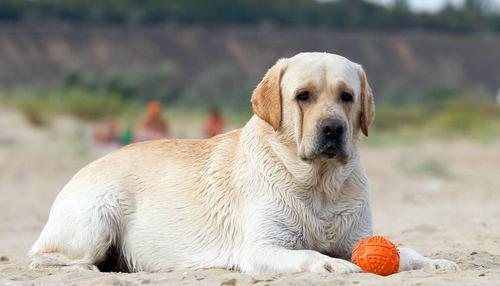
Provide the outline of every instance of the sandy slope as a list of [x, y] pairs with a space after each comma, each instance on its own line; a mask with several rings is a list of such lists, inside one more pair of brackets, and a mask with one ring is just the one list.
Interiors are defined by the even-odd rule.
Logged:
[[409, 146], [363, 147], [362, 157], [371, 179], [374, 219], [376, 232], [387, 236], [399, 244], [412, 247], [432, 257], [453, 259], [463, 270], [457, 273], [429, 273], [420, 270], [396, 274], [385, 278], [369, 274], [327, 275], [304, 273], [285, 275], [265, 275], [252, 277], [233, 272], [218, 269], [161, 273], [101, 273], [77, 269], [53, 269], [41, 271], [31, 271], [27, 269], [26, 253], [44, 224], [52, 201], [65, 182], [80, 168], [104, 152], [93, 149], [85, 140], [82, 127], [69, 120], [59, 120], [48, 129], [34, 129], [26, 125], [18, 114], [0, 110], [0, 285], [136, 285], [141, 284], [184, 285], [188, 284], [205, 285], [242, 285], [246, 284], [265, 285], [372, 285], [376, 284], [393, 285], [500, 285], [500, 175], [500, 142], [484, 144], [465, 141], [417, 143]]

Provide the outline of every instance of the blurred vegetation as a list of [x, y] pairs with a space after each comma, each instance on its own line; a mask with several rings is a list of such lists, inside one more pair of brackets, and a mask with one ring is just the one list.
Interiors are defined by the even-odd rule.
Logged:
[[129, 100], [118, 94], [98, 92], [81, 89], [61, 89], [48, 91], [33, 90], [20, 90], [5, 99], [6, 103], [14, 106], [21, 111], [27, 120], [32, 124], [36, 126], [44, 126], [50, 123], [51, 117], [55, 115], [68, 115], [83, 120], [95, 121], [115, 117], [136, 117], [140, 110], [139, 106], [136, 102]]
[[[417, 96], [419, 101], [400, 93], [400, 98], [393, 94], [389, 98], [399, 98], [395, 101], [388, 100], [376, 103], [376, 118], [369, 137], [362, 141], [374, 145], [386, 145], [392, 143], [410, 143], [419, 138], [447, 138], [464, 136], [481, 140], [489, 140], [500, 136], [500, 106], [493, 98], [486, 95], [482, 89], [460, 90], [442, 86], [430, 86]], [[39, 126], [48, 124], [52, 116], [61, 114], [68, 115], [84, 120], [96, 121], [119, 117], [134, 123], [145, 110], [145, 100], [140, 97], [132, 97], [125, 91], [129, 89], [111, 88], [104, 83], [101, 90], [93, 84], [86, 88], [88, 81], [80, 86], [74, 84], [67, 87], [65, 80], [60, 87], [53, 90], [24, 89], [4, 95], [0, 91], [0, 101], [18, 108], [32, 124]], [[215, 74], [178, 90], [181, 96], [174, 96], [166, 93], [163, 101], [166, 105], [166, 117], [175, 118], [177, 122], [187, 122], [202, 121], [213, 102], [220, 104], [224, 116], [232, 127], [241, 127], [247, 122], [252, 113], [249, 101], [251, 91], [239, 88], [237, 83], [230, 82], [228, 90], [223, 88], [229, 83], [223, 81], [233, 72], [222, 67], [222, 76]]]
[[165, 104], [180, 107], [187, 109], [208, 107], [215, 103], [221, 103], [223, 109], [241, 112], [247, 110], [249, 106], [249, 96], [257, 82], [250, 79], [248, 75], [234, 64], [222, 63], [199, 72], [193, 77], [170, 63], [157, 63], [148, 65], [116, 68], [96, 74], [77, 67], [68, 67], [60, 80], [60, 88], [65, 89], [72, 89], [85, 90], [91, 93], [118, 94], [124, 99], [144, 103], [152, 99], [159, 100]]
[[[163, 63], [148, 68], [134, 67], [127, 69], [119, 69], [97, 76], [83, 71], [73, 70], [63, 77], [61, 88], [80, 91], [84, 90], [98, 98], [104, 98], [103, 95], [110, 94], [125, 101], [143, 104], [152, 99], [158, 99], [164, 103], [169, 110], [180, 110], [177, 116], [196, 117], [203, 117], [210, 106], [217, 104], [234, 125], [241, 126], [247, 121], [251, 114], [250, 95], [258, 79], [253, 80], [237, 67], [228, 63], [219, 65], [200, 72], [194, 79], [184, 75], [177, 67]], [[432, 82], [418, 88], [414, 88], [414, 83], [404, 83], [380, 97], [384, 101], [377, 101], [375, 129], [384, 132], [405, 134], [406, 130], [412, 133], [412, 138], [416, 134], [433, 136], [452, 135], [463, 135], [479, 137], [491, 134], [500, 134], [500, 108], [494, 99], [494, 94], [486, 89], [478, 88], [463, 89]], [[81, 118], [86, 118], [73, 111], [69, 111]], [[119, 114], [116, 110], [110, 114]]]
[[176, 96], [185, 83], [181, 74], [174, 64], [163, 62], [158, 64], [153, 64], [145, 66], [114, 67], [109, 70], [98, 73], [93, 72], [74, 66], [67, 67], [63, 73], [60, 83], [62, 89], [76, 89], [85, 90], [91, 93], [117, 94], [126, 99], [135, 99], [139, 98], [143, 101], [154, 99], [160, 100], [166, 103], [171, 103], [176, 100]]
[[388, 144], [392, 142], [399, 143], [404, 142], [408, 143], [420, 137], [433, 138], [444, 138], [464, 136], [481, 140], [489, 140], [500, 136], [500, 106], [491, 96], [487, 96], [482, 89], [460, 90], [449, 87], [437, 86], [431, 86], [420, 94], [419, 101], [402, 95], [399, 97], [407, 99], [399, 99], [396, 104], [389, 101], [378, 104], [376, 108], [376, 119], [371, 134], [377, 134], [367, 139], [368, 144]]
[[396, 0], [392, 6], [387, 7], [360, 0], [319, 1], [311, 0], [216, 0], [208, 2], [201, 0], [171, 0], [167, 1], [155, 0], [112, 0], [100, 1], [78, 0], [39, 0], [35, 1], [19, 0], [1, 0], [0, 5], [0, 21], [23, 21], [58, 20], [76, 22], [103, 22], [132, 24], [137, 23], [162, 23], [166, 22], [183, 23], [228, 24], [247, 24], [270, 23], [285, 25], [299, 25], [332, 27], [342, 29], [348, 28], [377, 29], [419, 29], [462, 32], [467, 31], [500, 31], [500, 16], [494, 2], [489, 0], [466, 0], [463, 6], [457, 7], [449, 4], [437, 14], [421, 13], [411, 13], [406, 0]]

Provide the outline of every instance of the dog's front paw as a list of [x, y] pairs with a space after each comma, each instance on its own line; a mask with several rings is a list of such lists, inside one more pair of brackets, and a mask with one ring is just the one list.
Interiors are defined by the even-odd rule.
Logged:
[[434, 273], [445, 273], [456, 272], [460, 270], [460, 269], [456, 263], [452, 261], [443, 259], [432, 259], [425, 265], [424, 270], [425, 272]]
[[326, 260], [320, 260], [315, 262], [311, 265], [309, 270], [310, 272], [329, 273], [343, 274], [348, 273], [357, 273], [362, 272], [360, 268], [356, 265], [348, 261], [341, 259], [331, 258]]

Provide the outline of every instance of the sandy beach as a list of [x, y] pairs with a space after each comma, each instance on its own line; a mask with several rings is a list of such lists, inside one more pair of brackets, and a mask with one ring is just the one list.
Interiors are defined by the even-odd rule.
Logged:
[[0, 109], [0, 285], [245, 285], [249, 284], [258, 285], [500, 285], [500, 141], [482, 142], [460, 139], [452, 141], [428, 140], [405, 144], [389, 144], [382, 146], [363, 146], [361, 156], [370, 179], [375, 232], [386, 236], [397, 244], [411, 247], [430, 257], [450, 259], [458, 263], [462, 271], [454, 273], [420, 270], [400, 273], [385, 277], [365, 273], [344, 275], [304, 273], [292, 274], [275, 274], [251, 276], [222, 269], [184, 270], [161, 273], [105, 273], [73, 268], [29, 270], [26, 254], [45, 223], [53, 200], [59, 191], [75, 172], [88, 163], [110, 150], [94, 147], [87, 135], [87, 126], [72, 120], [63, 118], [56, 120], [47, 128], [36, 128], [28, 125], [20, 114]]

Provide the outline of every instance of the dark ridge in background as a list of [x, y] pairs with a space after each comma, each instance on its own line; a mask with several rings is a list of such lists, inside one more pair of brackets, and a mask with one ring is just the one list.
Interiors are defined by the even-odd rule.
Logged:
[[280, 57], [287, 57], [303, 51], [322, 51], [340, 54], [352, 60], [363, 64], [374, 88], [379, 91], [386, 91], [398, 84], [413, 87], [432, 84], [460, 87], [483, 87], [496, 92], [500, 78], [500, 35], [469, 35], [463, 36], [420, 32], [416, 31], [396, 32], [346, 31], [312, 28], [290, 28], [267, 26], [252, 27], [230, 26], [137, 26], [131, 27], [116, 25], [75, 25], [67, 24], [37, 25], [21, 25], [0, 23], [0, 86], [11, 88], [41, 82], [49, 85], [57, 83], [68, 69], [88, 70], [100, 74], [113, 70], [123, 70], [138, 66], [148, 70], [162, 63], [173, 66], [181, 76], [178, 80], [186, 83], [223, 66], [229, 66], [247, 78], [248, 89], [252, 88], [268, 68]]

